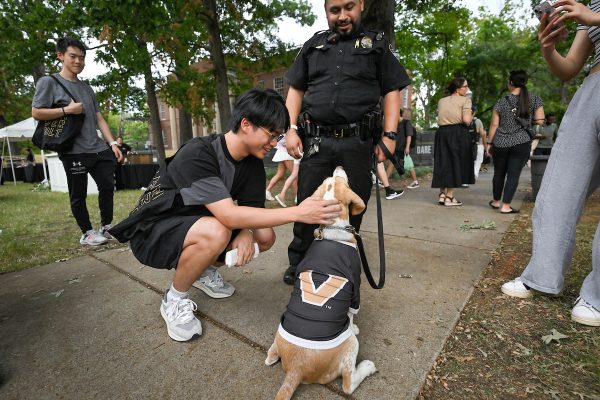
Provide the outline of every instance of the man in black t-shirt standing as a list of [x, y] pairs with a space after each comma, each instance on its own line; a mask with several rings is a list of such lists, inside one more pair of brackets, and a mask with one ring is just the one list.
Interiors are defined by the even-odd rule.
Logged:
[[[380, 162], [386, 158], [381, 148], [373, 146], [373, 133], [380, 137], [383, 129], [382, 142], [392, 154], [394, 150], [400, 102], [399, 91], [410, 83], [406, 72], [391, 51], [391, 45], [383, 38], [383, 33], [366, 30], [361, 24], [361, 13], [364, 7], [364, 0], [325, 0], [325, 9], [330, 30], [317, 33], [303, 45], [286, 77], [290, 86], [286, 101], [292, 123], [286, 137], [286, 146], [289, 154], [298, 159], [302, 156], [298, 180], [298, 202], [310, 196], [326, 177], [330, 176], [336, 166], [343, 166], [353, 190], [367, 203], [371, 193], [371, 173], [373, 152]], [[284, 283], [293, 284], [296, 267], [312, 242], [314, 227], [297, 222], [294, 226], [294, 237], [288, 249], [289, 265], [284, 274]], [[350, 222], [358, 231], [364, 213], [351, 217]], [[383, 96], [382, 110], [385, 115], [383, 128], [378, 120], [382, 116], [376, 112]]]
[[233, 287], [224, 281], [212, 263], [223, 260], [227, 250], [237, 250], [235, 266], [244, 266], [253, 259], [256, 244], [261, 253], [273, 246], [275, 235], [272, 227], [298, 221], [330, 225], [340, 215], [340, 207], [337, 200], [324, 200], [312, 197], [293, 207], [274, 209], [264, 209], [266, 178], [263, 159], [276, 144], [279, 137], [289, 127], [289, 117], [282, 98], [275, 91], [254, 89], [240, 96], [233, 110], [230, 124], [231, 130], [224, 134], [195, 138], [187, 142], [178, 151], [156, 174], [129, 217], [108, 231], [120, 242], [129, 242], [133, 254], [142, 264], [157, 268], [176, 268], [172, 284], [165, 293], [160, 309], [161, 314], [166, 323], [169, 336], [174, 340], [187, 341], [202, 333], [200, 321], [193, 315], [197, 306], [189, 297], [188, 292], [193, 284], [215, 299], [233, 295]]

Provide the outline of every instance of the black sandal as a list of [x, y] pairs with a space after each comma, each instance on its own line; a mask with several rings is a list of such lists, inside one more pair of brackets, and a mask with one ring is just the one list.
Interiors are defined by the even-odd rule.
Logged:
[[499, 206], [495, 206], [493, 205], [494, 201], [495, 200], [490, 200], [488, 204], [489, 204], [489, 206], [493, 209], [498, 209], [501, 207]]

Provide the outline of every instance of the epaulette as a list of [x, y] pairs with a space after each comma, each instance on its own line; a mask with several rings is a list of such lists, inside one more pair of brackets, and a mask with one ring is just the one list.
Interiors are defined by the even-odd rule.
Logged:
[[380, 41], [384, 39], [385, 38], [385, 34], [383, 31], [369, 30], [368, 31], [373, 38], [377, 41]]

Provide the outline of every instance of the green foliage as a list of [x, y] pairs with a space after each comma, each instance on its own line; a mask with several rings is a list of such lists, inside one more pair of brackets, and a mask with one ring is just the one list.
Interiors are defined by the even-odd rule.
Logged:
[[139, 150], [143, 149], [149, 135], [149, 127], [147, 121], [132, 119], [125, 115], [122, 116], [116, 113], [106, 114], [105, 118], [112, 132], [116, 135], [122, 136], [124, 142], [131, 146], [133, 150]]

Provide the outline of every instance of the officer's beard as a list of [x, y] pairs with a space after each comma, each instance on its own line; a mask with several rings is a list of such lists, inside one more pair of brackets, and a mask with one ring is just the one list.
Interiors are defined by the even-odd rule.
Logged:
[[341, 31], [340, 28], [337, 23], [330, 29], [333, 31], [339, 34], [341, 38], [341, 39], [345, 39], [349, 37], [352, 37], [360, 27], [361, 22], [359, 17], [357, 20], [350, 24], [352, 25], [352, 29], [348, 31]]

